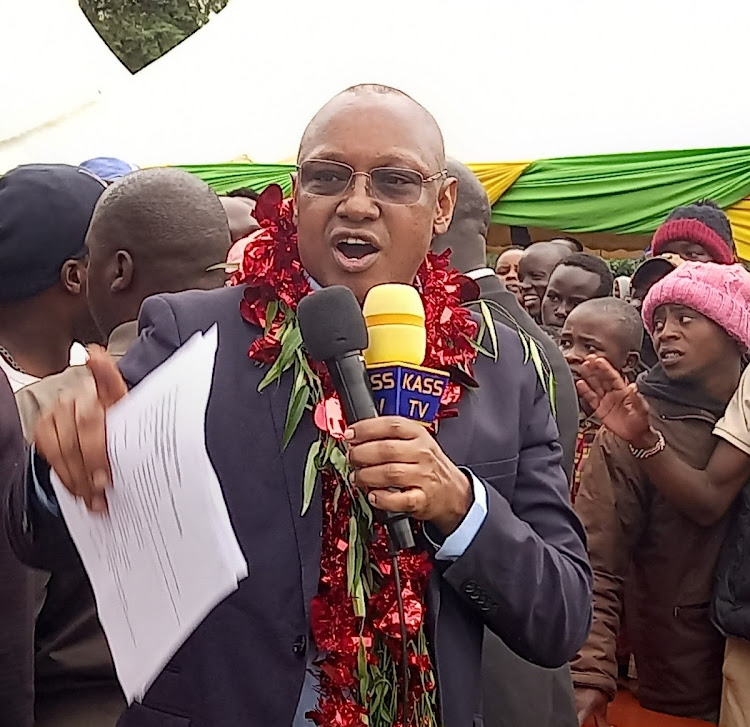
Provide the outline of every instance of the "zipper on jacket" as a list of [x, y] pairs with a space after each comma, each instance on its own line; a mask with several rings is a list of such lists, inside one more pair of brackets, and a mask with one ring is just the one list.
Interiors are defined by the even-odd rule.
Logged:
[[659, 419], [663, 421], [672, 421], [695, 420], [707, 423], [713, 426], [718, 422], [718, 418], [716, 418], [711, 415], [693, 414], [672, 415], [660, 414]]
[[706, 602], [704, 603], [687, 605], [685, 606], [676, 606], [673, 611], [674, 618], [679, 618], [679, 611], [694, 610], [703, 610], [709, 608], [711, 602]]

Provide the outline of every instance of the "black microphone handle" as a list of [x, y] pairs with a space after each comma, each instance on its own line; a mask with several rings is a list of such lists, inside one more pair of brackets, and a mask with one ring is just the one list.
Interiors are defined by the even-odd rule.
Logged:
[[[379, 416], [371, 392], [369, 379], [363, 358], [359, 352], [350, 352], [338, 358], [326, 361], [333, 385], [339, 396], [347, 424]], [[383, 511], [383, 520], [389, 534], [393, 547], [397, 550], [412, 548], [415, 544], [408, 513]]]

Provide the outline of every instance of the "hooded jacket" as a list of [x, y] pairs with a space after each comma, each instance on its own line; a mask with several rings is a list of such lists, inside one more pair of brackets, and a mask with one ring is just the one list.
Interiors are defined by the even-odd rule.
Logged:
[[[575, 507], [587, 530], [591, 562], [594, 573], [594, 619], [589, 638], [572, 665], [575, 686], [598, 688], [613, 698], [616, 688], [615, 644], [620, 621], [624, 578], [629, 574], [628, 630], [636, 660], [639, 680], [638, 696], [642, 707], [689, 718], [716, 719], [720, 701], [724, 639], [711, 623], [709, 609], [715, 567], [731, 514], [706, 529], [682, 516], [647, 478], [625, 442], [603, 427], [592, 446]], [[638, 379], [638, 388], [650, 405], [653, 426], [662, 432], [668, 445], [693, 467], [704, 469], [717, 442], [712, 435], [713, 426], [726, 408], [691, 385], [669, 380], [660, 365]]]

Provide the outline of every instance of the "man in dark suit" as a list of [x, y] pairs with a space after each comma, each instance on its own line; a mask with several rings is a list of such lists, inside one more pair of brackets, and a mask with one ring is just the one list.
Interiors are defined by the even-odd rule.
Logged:
[[[317, 592], [320, 568], [322, 503], [318, 487], [306, 515], [300, 516], [306, 453], [317, 435], [311, 418], [305, 416], [285, 451], [281, 447], [291, 376], [258, 393], [264, 371], [247, 359], [248, 346], [264, 333], [240, 317], [241, 287], [157, 297], [145, 302], [140, 318], [141, 338], [117, 367], [103, 352], [89, 362], [99, 390], [96, 399], [63, 402], [41, 419], [36, 442], [41, 455], [29, 464], [45, 497], [27, 482], [15, 486], [7, 522], [18, 553], [50, 560], [75, 557], [63, 524], [44, 501], [50, 494], [47, 462], [60, 474], [65, 486], [95, 509], [103, 510], [108, 474], [104, 424], [105, 409], [173, 353], [194, 332], [218, 324], [218, 350], [206, 421], [206, 442], [242, 550], [252, 562], [248, 578], [197, 627], [146, 694], [142, 704], [133, 704], [120, 719], [120, 727], [283, 727], [307, 725], [304, 715], [316, 697], [305, 662], [316, 649], [309, 636], [310, 602]], [[435, 562], [428, 588], [426, 629], [436, 668], [441, 726], [482, 725], [479, 668], [483, 626], [489, 625], [522, 657], [551, 667], [567, 662], [586, 637], [590, 619], [591, 579], [581, 526], [570, 507], [555, 424], [534, 367], [523, 363], [523, 350], [515, 333], [499, 328], [500, 360], [480, 356], [474, 370], [483, 394], [465, 393], [459, 405], [459, 418], [442, 421], [436, 442], [422, 425], [392, 416], [355, 424], [349, 450], [355, 481], [383, 511], [405, 511], [428, 524], [438, 541], [430, 553]], [[370, 288], [384, 282], [412, 282], [434, 235], [445, 231], [452, 215], [456, 183], [443, 172], [445, 163], [441, 132], [428, 112], [407, 96], [390, 88], [367, 85], [347, 90], [325, 105], [309, 124], [298, 151], [301, 169], [314, 159], [338, 164], [348, 183], [335, 194], [316, 193], [302, 175], [294, 193], [299, 251], [306, 274], [319, 285], [347, 284], [361, 302]], [[382, 201], [369, 173], [385, 165], [421, 175], [416, 201], [405, 204]]]
[[[491, 217], [490, 204], [484, 188], [470, 169], [461, 163], [448, 159], [447, 166], [449, 173], [458, 180], [457, 199], [451, 224], [447, 232], [433, 240], [432, 249], [439, 252], [450, 248], [452, 265], [479, 283], [481, 299], [494, 301], [502, 310], [492, 310], [496, 322], [511, 328], [517, 325], [543, 347], [556, 381], [556, 415], [563, 452], [563, 461], [568, 476], [572, 468], [578, 423], [578, 401], [571, 374], [557, 346], [518, 304], [516, 298], [486, 264], [486, 239]], [[484, 717], [486, 727], [518, 727], [528, 725], [536, 727], [578, 727], [570, 669], [567, 665], [554, 670], [541, 668], [520, 658], [508, 648], [499, 637], [486, 628], [483, 651], [482, 672]]]

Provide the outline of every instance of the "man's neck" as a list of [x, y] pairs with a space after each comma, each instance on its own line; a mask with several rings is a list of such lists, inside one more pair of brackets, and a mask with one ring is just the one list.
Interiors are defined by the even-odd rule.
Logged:
[[728, 404], [739, 384], [742, 370], [741, 363], [741, 359], [738, 358], [726, 366], [720, 367], [720, 370], [713, 371], [700, 383], [706, 394], [719, 403]]
[[53, 320], [49, 312], [45, 315], [33, 306], [29, 308], [19, 305], [4, 306], [0, 312], [0, 343], [10, 354], [18, 366], [27, 374], [41, 378], [62, 371], [68, 366], [73, 337], [70, 326]]

